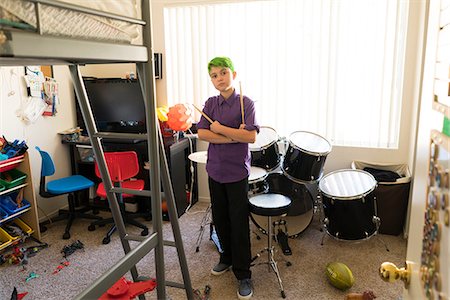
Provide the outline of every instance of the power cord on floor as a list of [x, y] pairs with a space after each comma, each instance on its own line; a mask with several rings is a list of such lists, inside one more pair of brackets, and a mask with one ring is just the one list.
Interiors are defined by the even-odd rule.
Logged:
[[48, 214], [38, 205], [37, 206], [38, 210], [43, 213], [45, 217], [49, 223], [50, 224], [52, 224], [52, 221]]
[[[194, 168], [193, 163], [194, 162], [190, 161], [190, 168], [189, 168], [191, 175], [190, 185], [189, 192], [189, 203], [185, 210], [185, 213], [187, 213], [191, 207], [192, 205], [193, 192], [194, 178]], [[193, 145], [191, 137], [186, 135], [187, 139], [188, 137], [189, 145], [189, 153], [193, 154]], [[193, 134], [192, 132], [189, 128], [189, 132], [192, 136]]]

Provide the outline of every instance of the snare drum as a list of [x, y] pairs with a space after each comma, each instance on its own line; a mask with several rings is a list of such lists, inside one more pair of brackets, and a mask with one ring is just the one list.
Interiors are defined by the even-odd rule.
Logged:
[[296, 131], [291, 134], [289, 138], [289, 144], [288, 149], [284, 158], [282, 169], [286, 176], [295, 181], [306, 182], [315, 182], [322, 176], [323, 168], [327, 156], [331, 151], [331, 144], [324, 138], [317, 134], [304, 131]]
[[269, 127], [261, 126], [260, 131], [257, 135], [255, 143], [249, 144], [249, 148], [251, 152], [251, 165], [263, 168], [269, 171], [271, 171], [278, 167], [280, 163], [280, 156], [277, 142], [279, 138], [277, 132], [273, 128]]
[[265, 193], [268, 191], [268, 185], [266, 181], [266, 179], [268, 175], [266, 170], [262, 168], [256, 167], [251, 166], [251, 169], [250, 174], [248, 180], [249, 188], [248, 195], [249, 197], [260, 194]]
[[328, 234], [338, 239], [351, 240], [356, 240], [367, 239], [376, 233], [379, 223], [379, 219], [376, 215], [376, 208], [374, 191], [376, 187], [377, 183], [374, 177], [369, 173], [362, 170], [345, 169], [332, 172], [326, 175], [320, 180], [319, 189], [322, 196], [322, 200], [325, 217], [324, 223]]
[[[279, 172], [269, 173], [266, 180], [269, 187], [268, 193], [281, 194], [290, 198], [292, 202], [286, 216], [273, 217], [272, 220], [281, 224], [285, 224], [287, 229], [287, 233], [289, 237], [296, 237], [308, 227], [312, 220], [313, 216], [313, 199], [309, 191], [304, 184], [299, 183], [292, 181], [283, 174]], [[253, 222], [262, 232], [266, 234], [268, 230], [267, 225], [267, 219], [268, 218], [251, 213], [251, 218]]]

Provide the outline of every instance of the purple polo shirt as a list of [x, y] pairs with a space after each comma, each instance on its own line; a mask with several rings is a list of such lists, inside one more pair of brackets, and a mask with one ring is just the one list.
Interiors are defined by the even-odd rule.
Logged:
[[[229, 183], [239, 181], [249, 176], [250, 172], [251, 154], [247, 143], [215, 144], [209, 142], [208, 153], [206, 168], [209, 176], [216, 181], [222, 183]], [[229, 127], [238, 128], [242, 122], [240, 101], [240, 97], [235, 90], [231, 96], [226, 100], [220, 95], [211, 97], [206, 101], [203, 112], [213, 120], [216, 120], [222, 124]], [[245, 129], [250, 131], [255, 130], [259, 131], [259, 126], [256, 121], [254, 103], [250, 98], [243, 95], [245, 122]], [[210, 124], [208, 120], [202, 116], [197, 125], [198, 129], [210, 129]]]

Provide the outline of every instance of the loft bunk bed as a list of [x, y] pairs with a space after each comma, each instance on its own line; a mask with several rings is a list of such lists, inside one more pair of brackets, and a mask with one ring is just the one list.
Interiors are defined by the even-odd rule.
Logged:
[[[55, 65], [68, 65], [77, 97], [107, 193], [109, 205], [120, 236], [125, 255], [116, 264], [76, 297], [76, 299], [97, 299], [122, 276], [130, 270], [134, 282], [143, 279], [137, 272], [136, 264], [154, 248], [158, 300], [166, 298], [166, 285], [179, 288], [184, 288], [188, 299], [194, 298], [176, 210], [173, 191], [171, 183], [161, 134], [157, 125], [152, 44], [151, 11], [150, 0], [140, 0], [94, 1], [70, 0], [0, 0], [0, 66]], [[136, 63], [136, 68], [145, 102], [147, 121], [147, 134], [131, 134], [104, 132], [98, 132], [79, 68], [81, 64]], [[150, 181], [151, 191], [137, 191], [114, 187], [107, 169], [101, 141], [110, 138], [147, 140], [150, 169]], [[151, 197], [152, 221], [152, 229], [148, 237], [134, 236], [127, 233], [115, 193], [126, 193]], [[164, 246], [176, 246], [183, 279], [183, 283], [165, 281], [164, 254]], [[161, 202], [153, 199], [161, 199], [161, 183], [164, 188], [174, 237], [174, 241], [163, 241], [162, 225]], [[132, 249], [129, 241], [140, 241], [138, 245]], [[116, 12], [127, 12], [126, 16]]]

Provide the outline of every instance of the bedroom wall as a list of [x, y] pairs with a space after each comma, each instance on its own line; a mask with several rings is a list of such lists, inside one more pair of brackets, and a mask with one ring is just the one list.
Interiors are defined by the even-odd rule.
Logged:
[[[28, 145], [32, 172], [33, 184], [37, 200], [39, 217], [42, 222], [47, 215], [51, 216], [57, 213], [59, 209], [67, 206], [66, 197], [45, 198], [39, 197], [39, 186], [41, 163], [40, 155], [33, 147], [38, 146], [51, 154], [56, 167], [56, 173], [52, 178], [58, 178], [71, 175], [70, 159], [68, 147], [62, 144], [58, 132], [76, 126], [75, 97], [69, 71], [67, 66], [53, 66], [54, 77], [59, 84], [59, 93], [60, 103], [57, 108], [58, 113], [53, 117], [40, 117], [35, 123], [27, 124], [17, 116], [18, 111], [27, 100], [25, 83], [23, 78], [24, 72], [24, 67], [0, 67], [0, 136], [4, 135], [9, 140], [25, 140]], [[134, 64], [101, 65], [88, 65], [81, 67], [82, 76], [105, 77], [120, 77], [124, 78], [127, 72], [136, 72]]]
[[28, 153], [29, 153], [32, 173], [33, 184], [38, 204], [38, 208], [39, 216], [41, 220], [47, 215], [51, 215], [57, 212], [61, 208], [67, 205], [66, 197], [42, 198], [38, 195], [41, 164], [41, 157], [33, 147], [38, 146], [42, 149], [50, 153], [53, 158], [56, 168], [55, 178], [71, 175], [69, 152], [66, 146], [62, 145], [58, 132], [73, 127], [76, 123], [73, 91], [72, 86], [68, 79], [70, 75], [67, 67], [63, 66], [56, 66], [53, 68], [54, 78], [59, 82], [59, 93], [60, 103], [57, 107], [57, 114], [53, 117], [40, 117], [34, 124], [27, 124], [17, 116], [17, 112], [27, 100], [25, 85], [23, 77], [24, 73], [24, 67], [4, 67], [0, 68], [1, 79], [0, 100], [0, 134], [5, 136], [8, 140], [25, 140], [29, 148]]

